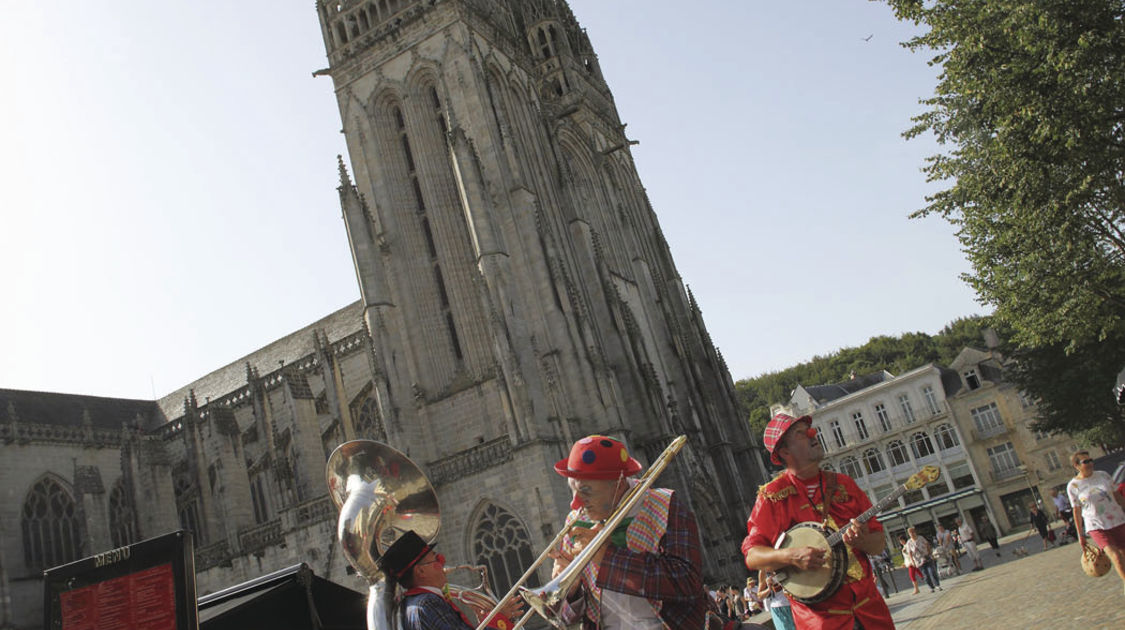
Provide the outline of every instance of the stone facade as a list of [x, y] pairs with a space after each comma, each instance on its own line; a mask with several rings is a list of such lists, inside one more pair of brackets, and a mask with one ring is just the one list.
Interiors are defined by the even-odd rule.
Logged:
[[362, 590], [337, 547], [334, 510], [323, 479], [327, 456], [342, 441], [359, 438], [384, 440], [410, 455], [434, 484], [442, 508], [441, 546], [452, 562], [488, 563], [497, 588], [510, 583], [560, 528], [571, 497], [552, 468], [576, 438], [595, 432], [619, 436], [646, 465], [679, 433], [690, 439], [658, 483], [681, 492], [700, 520], [707, 581], [736, 581], [745, 576], [738, 550], [755, 490], [766, 474], [756, 443], [738, 410], [730, 374], [707, 333], [699, 308], [683, 285], [633, 164], [628, 141], [588, 39], [564, 2], [544, 0], [318, 1], [330, 67], [347, 141], [350, 167], [340, 160], [340, 197], [362, 299], [154, 402], [0, 390], [0, 464], [6, 501], [0, 514], [0, 627], [31, 628], [41, 625], [41, 569], [183, 527], [195, 534], [197, 589], [201, 595], [302, 561], [328, 579]]
[[[949, 405], [964, 435], [969, 436], [968, 449], [978, 469], [984, 472], [985, 490], [1002, 532], [1027, 529], [1029, 521], [1028, 504], [1034, 499], [1050, 513], [1055, 511], [1047, 494], [1054, 487], [1065, 495], [1065, 486], [1074, 475], [1069, 456], [1079, 448], [1074, 440], [1064, 435], [1051, 435], [1033, 430], [1032, 425], [1038, 418], [1035, 402], [1003, 378], [1003, 358], [996, 351], [967, 348], [950, 364]], [[1088, 448], [1095, 457], [1104, 454], [1104, 449]]]
[[[395, 1], [318, 2], [330, 67], [322, 71], [335, 85], [351, 169], [340, 163], [340, 195], [372, 345], [374, 398], [385, 439], [442, 471], [460, 466], [456, 481], [438, 477], [448, 547], [468, 557], [475, 514], [498, 500], [524, 523], [536, 548], [548, 541], [568, 503], [567, 490], [550, 468], [576, 438], [593, 432], [622, 436], [643, 459], [652, 460], [677, 433], [692, 438], [660, 483], [680, 489], [707, 523], [707, 576], [737, 578], [742, 571], [736, 548], [762, 467], [738, 410], [729, 373], [712, 344], [697, 307], [684, 287], [634, 167], [627, 137], [589, 41], [565, 2], [550, 0]], [[520, 473], [517, 485], [502, 488], [481, 446]]]

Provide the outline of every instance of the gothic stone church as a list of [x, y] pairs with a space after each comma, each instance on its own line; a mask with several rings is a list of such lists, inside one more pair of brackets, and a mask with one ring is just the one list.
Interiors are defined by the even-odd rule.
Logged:
[[450, 561], [488, 564], [495, 589], [502, 593], [553, 537], [568, 509], [570, 493], [552, 468], [576, 438], [596, 432], [620, 436], [646, 465], [679, 433], [691, 438], [658, 483], [684, 493], [701, 524], [707, 581], [742, 579], [739, 541], [765, 467], [737, 407], [731, 378], [678, 274], [631, 157], [629, 142], [589, 41], [565, 2], [557, 0], [318, 0], [318, 11], [332, 79], [347, 142], [349, 166], [341, 159], [339, 195], [359, 283], [360, 300], [154, 402], [0, 389], [0, 460], [5, 498], [0, 508], [0, 627], [31, 628], [41, 624], [41, 569], [182, 527], [195, 532], [198, 593], [206, 593], [303, 561], [319, 575], [361, 590], [361, 578], [350, 574], [335, 538], [335, 511], [325, 487], [325, 460], [336, 444], [359, 437], [386, 441], [416, 460], [436, 489], [443, 513], [439, 542]]

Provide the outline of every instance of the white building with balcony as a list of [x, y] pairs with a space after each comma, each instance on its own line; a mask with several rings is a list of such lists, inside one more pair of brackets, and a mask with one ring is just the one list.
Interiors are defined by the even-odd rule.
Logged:
[[986, 516], [996, 523], [995, 515], [985, 496], [983, 480], [968, 453], [965, 438], [946, 401], [946, 381], [957, 379], [957, 373], [929, 364], [897, 376], [884, 371], [858, 377], [836, 384], [797, 387], [791, 395], [789, 409], [799, 415], [810, 415], [821, 436], [826, 454], [822, 467], [850, 475], [874, 502], [890, 494], [924, 466], [935, 465], [942, 471], [939, 479], [921, 489], [908, 492], [878, 515], [892, 541], [909, 526], [916, 525], [921, 533], [931, 537], [938, 522], [951, 529], [956, 516], [970, 517], [977, 524]]

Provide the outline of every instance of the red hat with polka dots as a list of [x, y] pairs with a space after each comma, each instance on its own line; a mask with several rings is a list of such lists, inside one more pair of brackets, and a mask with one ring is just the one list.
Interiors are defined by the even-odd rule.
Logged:
[[630, 456], [623, 443], [613, 438], [600, 435], [591, 435], [577, 441], [572, 447], [569, 457], [556, 463], [555, 470], [561, 475], [572, 478], [581, 479], [606, 480], [635, 475], [641, 471], [642, 467], [638, 461]]

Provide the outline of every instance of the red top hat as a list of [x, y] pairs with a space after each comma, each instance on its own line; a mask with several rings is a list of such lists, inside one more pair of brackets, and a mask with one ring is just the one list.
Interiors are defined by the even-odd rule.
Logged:
[[807, 415], [795, 418], [784, 413], [777, 413], [770, 421], [765, 429], [763, 439], [763, 443], [767, 450], [771, 456], [771, 462], [777, 465], [782, 465], [783, 463], [778, 457], [775, 450], [790, 427], [794, 424], [800, 421], [805, 420], [812, 422], [811, 416]]
[[608, 480], [631, 476], [641, 472], [642, 466], [638, 461], [630, 456], [624, 444], [616, 439], [600, 435], [591, 435], [579, 440], [573, 445], [568, 458], [561, 460], [555, 464], [555, 469], [559, 474], [567, 477], [579, 479]]

